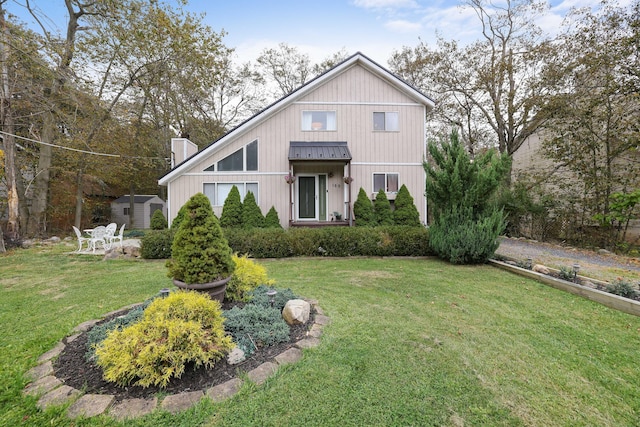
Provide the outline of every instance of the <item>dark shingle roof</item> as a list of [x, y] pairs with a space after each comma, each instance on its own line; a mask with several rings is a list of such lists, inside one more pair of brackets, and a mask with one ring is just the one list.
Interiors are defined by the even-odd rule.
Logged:
[[[140, 203], [144, 203], [151, 199], [152, 199], [157, 196], [149, 195], [134, 195], [134, 203], [138, 204]], [[125, 195], [118, 198], [118, 199], [114, 200], [114, 203], [128, 203], [129, 201], [130, 196], [129, 195]]]

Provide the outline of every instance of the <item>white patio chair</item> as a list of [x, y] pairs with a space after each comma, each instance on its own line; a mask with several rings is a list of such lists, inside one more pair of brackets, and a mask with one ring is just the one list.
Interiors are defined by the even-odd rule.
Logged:
[[104, 235], [105, 245], [105, 249], [110, 249], [111, 245], [112, 238], [113, 238], [117, 229], [117, 224], [115, 223], [111, 223], [106, 226], [105, 237]]
[[73, 226], [72, 227], [77, 237], [78, 241], [78, 248], [76, 252], [80, 252], [82, 249], [84, 241], [85, 242], [87, 242], [87, 246], [89, 246], [90, 237], [84, 237], [81, 232], [77, 227]]
[[113, 247], [114, 243], [119, 240], [120, 242], [120, 247], [122, 247], [123, 243], [123, 235], [126, 224], [124, 224], [120, 227], [119, 234], [115, 235], [108, 236], [107, 239], [108, 239], [107, 243], [109, 247], [109, 248]]
[[89, 248], [95, 253], [96, 248], [97, 244], [101, 244], [106, 250], [106, 242], [105, 238], [106, 232], [106, 226], [99, 226], [94, 228], [93, 232], [89, 240]]

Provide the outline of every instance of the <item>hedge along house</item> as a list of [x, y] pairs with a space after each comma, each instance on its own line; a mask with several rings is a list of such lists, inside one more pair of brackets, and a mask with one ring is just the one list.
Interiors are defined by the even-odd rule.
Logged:
[[161, 198], [155, 195], [134, 195], [134, 211], [132, 215], [129, 195], [124, 195], [111, 202], [111, 220], [119, 225], [123, 224], [127, 224], [127, 229], [132, 228], [149, 229], [152, 216], [156, 210], [161, 210], [166, 217], [167, 213], [166, 204]]
[[190, 140], [183, 138], [172, 138], [172, 170], [159, 179], [159, 184], [167, 186], [169, 223], [174, 218], [182, 205], [195, 193], [202, 192], [209, 197], [216, 215], [221, 216], [223, 204], [233, 185], [237, 185], [242, 198], [251, 190], [264, 214], [274, 205], [283, 226], [348, 225], [353, 223], [352, 207], [360, 187], [364, 188], [373, 200], [379, 189], [383, 189], [392, 203], [399, 188], [405, 184], [414, 198], [422, 222], [426, 224], [425, 173], [421, 164], [425, 156], [425, 116], [434, 105], [432, 100], [359, 52], [342, 62], [263, 110], [199, 152]]

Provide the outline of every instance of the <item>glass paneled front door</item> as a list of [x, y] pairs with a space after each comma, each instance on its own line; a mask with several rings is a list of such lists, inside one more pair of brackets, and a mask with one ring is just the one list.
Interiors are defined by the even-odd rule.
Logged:
[[298, 176], [298, 220], [326, 220], [327, 216], [326, 210], [327, 202], [327, 182], [326, 175], [309, 175], [305, 176]]

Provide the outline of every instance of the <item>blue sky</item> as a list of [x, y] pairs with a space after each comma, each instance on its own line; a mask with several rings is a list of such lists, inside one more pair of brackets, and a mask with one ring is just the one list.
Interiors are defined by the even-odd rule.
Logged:
[[[224, 39], [225, 45], [236, 48], [237, 62], [253, 61], [263, 49], [275, 47], [282, 42], [297, 47], [300, 52], [308, 54], [313, 61], [319, 61], [343, 48], [350, 54], [360, 51], [385, 67], [392, 52], [406, 46], [415, 46], [422, 40], [428, 43], [435, 42], [437, 33], [447, 39], [454, 39], [464, 43], [477, 39], [479, 29], [477, 18], [472, 10], [458, 8], [459, 0], [325, 0], [321, 2], [302, 0], [190, 0], [188, 10], [197, 13], [206, 13], [205, 22], [218, 32], [224, 29], [227, 33]], [[559, 26], [565, 13], [573, 6], [595, 6], [599, 0], [551, 0], [552, 8], [537, 22], [547, 32], [555, 32]], [[39, 7], [42, 13], [51, 18], [50, 26], [64, 31], [66, 11], [63, 0], [31, 0], [31, 4]], [[23, 1], [10, 0], [5, 6], [8, 11], [16, 14], [27, 20], [24, 9], [17, 5]], [[619, 0], [619, 4], [628, 4], [631, 0]]]

